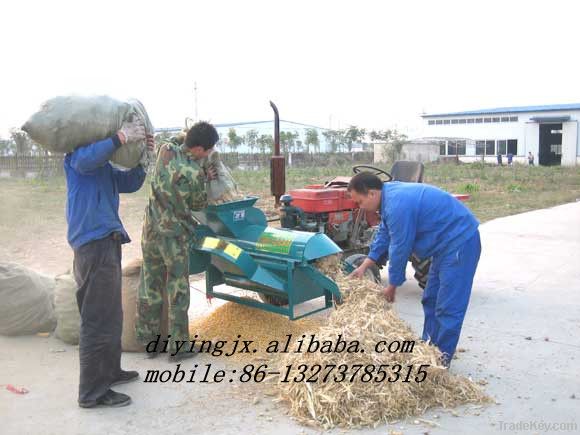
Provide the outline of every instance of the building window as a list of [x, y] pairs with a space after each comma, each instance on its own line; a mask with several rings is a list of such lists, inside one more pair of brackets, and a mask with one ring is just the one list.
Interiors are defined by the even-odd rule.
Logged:
[[440, 151], [440, 155], [446, 155], [446, 141], [439, 141]]
[[517, 139], [513, 139], [511, 140], [507, 140], [507, 153], [509, 154], [518, 155], [517, 142], [518, 142]]
[[452, 121], [451, 119], [451, 124], [458, 124], [459, 122], [459, 120], [457, 119], [453, 119]]
[[486, 155], [495, 155], [495, 140], [486, 140]]
[[509, 122], [509, 117], [501, 117], [501, 122]]
[[466, 141], [464, 140], [459, 140], [457, 141], [448, 141], [448, 155], [465, 155], [466, 153]]
[[439, 125], [443, 123], [443, 121], [441, 120], [436, 120], [436, 124]]
[[434, 125], [435, 123], [435, 121], [433, 120], [429, 120], [428, 123], [428, 125]]
[[446, 119], [448, 120], [444, 120], [443, 123], [444, 124], [450, 124], [450, 120]]
[[490, 123], [492, 122], [492, 118], [488, 117], [486, 117], [485, 119], [484, 117], [484, 122], [486, 123]]
[[500, 122], [500, 117], [493, 117], [492, 120], [494, 122]]
[[562, 153], [562, 145], [560, 144], [552, 144], [551, 143], [550, 148], [551, 153], [553, 153], [557, 155], [561, 155]]
[[495, 155], [495, 140], [479, 140], [477, 141], [476, 142], [476, 155]]
[[466, 124], [466, 119], [459, 119], [459, 124]]
[[507, 148], [507, 140], [498, 140], [497, 143], [498, 150], [497, 150], [499, 155], [500, 154], [504, 155], [508, 152], [506, 152]]
[[518, 121], [518, 117], [516, 116], [512, 116], [509, 118], [510, 122], [516, 122]]
[[475, 121], [477, 123], [481, 123], [483, 122], [483, 118], [476, 118]]
[[467, 123], [474, 123], [475, 121], [475, 119], [471, 118], [472, 119], [467, 119]]

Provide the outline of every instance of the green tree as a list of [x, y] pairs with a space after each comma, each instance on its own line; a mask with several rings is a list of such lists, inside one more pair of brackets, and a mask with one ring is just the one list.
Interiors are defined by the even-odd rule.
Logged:
[[296, 140], [295, 143], [295, 148], [297, 152], [302, 152], [304, 148], [304, 146], [303, 141], [300, 140]]
[[246, 133], [245, 138], [245, 142], [248, 146], [250, 148], [250, 152], [253, 153], [254, 148], [257, 146], [258, 132], [257, 130], [253, 129], [251, 129]]
[[[393, 162], [400, 158], [401, 153], [404, 145], [409, 142], [407, 136], [404, 134], [400, 133], [396, 130], [386, 130], [383, 137], [386, 137], [386, 146], [383, 151], [383, 158], [387, 159]], [[388, 131], [388, 136], [386, 133]]]
[[352, 125], [343, 131], [344, 142], [345, 142], [349, 153], [352, 151], [353, 144], [358, 143], [363, 143], [366, 133], [365, 129], [356, 127]]
[[303, 143], [300, 139], [300, 134], [295, 130], [292, 134], [291, 132], [292, 138], [292, 149], [296, 152], [301, 152], [303, 147]]
[[305, 137], [305, 143], [307, 150], [308, 153], [310, 153], [310, 149], [311, 145], [314, 148], [315, 152], [319, 152], [320, 143], [317, 129], [311, 128], [310, 128], [306, 130]]
[[16, 149], [16, 155], [25, 155], [29, 153], [34, 149], [33, 144], [26, 132], [16, 128], [10, 129], [10, 134], [11, 138], [15, 145]]
[[229, 145], [232, 151], [235, 151], [243, 142], [243, 138], [237, 135], [236, 131], [234, 128], [230, 128], [228, 132], [228, 135]]
[[332, 130], [330, 129], [323, 132], [323, 135], [330, 146], [332, 154], [341, 150], [343, 146], [344, 142], [343, 130]]
[[268, 152], [273, 152], [274, 146], [274, 141], [271, 135], [261, 135], [257, 140], [257, 144], [259, 149], [262, 154], [265, 154], [268, 149], [270, 151]]
[[372, 142], [380, 141], [385, 141], [385, 142], [389, 141], [392, 134], [392, 130], [388, 129], [386, 130], [376, 130], [371, 131], [369, 135]]
[[294, 152], [296, 143], [296, 140], [299, 136], [297, 132], [282, 131], [280, 134], [280, 144], [284, 153]]
[[11, 139], [0, 139], [0, 155], [5, 156], [14, 155], [16, 151], [16, 146], [15, 142]]

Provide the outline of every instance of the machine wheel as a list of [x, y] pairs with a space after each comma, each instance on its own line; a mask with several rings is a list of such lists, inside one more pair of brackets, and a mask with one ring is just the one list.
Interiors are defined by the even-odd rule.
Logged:
[[273, 296], [263, 293], [258, 293], [258, 295], [261, 301], [265, 303], [277, 306], [281, 306], [288, 305], [288, 299], [283, 297]]
[[421, 260], [416, 256], [413, 253], [410, 258], [411, 263], [415, 271], [414, 277], [417, 281], [419, 286], [423, 289], [425, 289], [427, 282], [430, 267], [431, 263], [431, 257], [424, 260]]
[[[372, 264], [365, 272], [365, 276], [378, 284], [381, 284], [380, 270], [376, 264]], [[354, 254], [350, 256], [344, 261], [356, 268], [368, 257], [363, 254]]]

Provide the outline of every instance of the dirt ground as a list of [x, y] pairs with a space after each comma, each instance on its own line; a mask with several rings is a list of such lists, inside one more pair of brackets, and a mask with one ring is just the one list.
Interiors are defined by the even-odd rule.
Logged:
[[[499, 403], [486, 408], [467, 406], [454, 410], [431, 410], [422, 418], [435, 422], [434, 426], [411, 419], [356, 432], [367, 434], [403, 433], [410, 434], [474, 433], [481, 434], [524, 433], [546, 433], [542, 430], [510, 430], [508, 424], [533, 422], [576, 424], [575, 429], [560, 433], [578, 433], [580, 421], [579, 343], [580, 270], [575, 259], [580, 248], [580, 202], [494, 220], [482, 225], [483, 253], [459, 347], [464, 349], [452, 366], [455, 372], [484, 382], [486, 389]], [[137, 433], [148, 435], [163, 433], [228, 434], [233, 432], [259, 434], [316, 434], [321, 430], [299, 425], [288, 416], [284, 408], [275, 403], [267, 388], [256, 384], [147, 384], [136, 382], [117, 388], [133, 396], [134, 403], [125, 409], [83, 410], [76, 406], [78, 374], [78, 349], [51, 337], [28, 336], [24, 337], [0, 337], [0, 434], [120, 434]], [[0, 180], [0, 261], [11, 260], [51, 275], [63, 273], [72, 266], [72, 252], [66, 241], [64, 209], [66, 192], [63, 182], [45, 183]], [[123, 246], [124, 263], [140, 255], [140, 230], [146, 196], [143, 190], [134, 195], [121, 195], [121, 217], [133, 242]], [[421, 294], [407, 270], [407, 283], [400, 289], [397, 309], [416, 331], [421, 331]], [[148, 368], [171, 369], [176, 367], [164, 358], [152, 361], [139, 354], [123, 354], [123, 365], [128, 369], [138, 369], [143, 375]], [[204, 296], [192, 291], [192, 305], [197, 314], [208, 310]], [[236, 365], [204, 356], [197, 362], [230, 369]], [[28, 388], [30, 393], [19, 397], [3, 388], [7, 383]], [[271, 201], [266, 191], [260, 203], [272, 213]], [[194, 279], [193, 286], [203, 289], [203, 282]], [[337, 429], [332, 434], [353, 433]]]
[[[419, 419], [413, 418], [356, 431], [336, 429], [326, 433], [336, 435], [348, 433], [371, 434], [506, 434], [580, 433], [580, 386], [578, 364], [580, 360], [580, 269], [576, 260], [580, 244], [580, 202], [494, 220], [481, 226], [483, 252], [459, 346], [461, 350], [451, 366], [454, 372], [480, 381], [497, 403], [486, 407], [467, 405], [453, 410], [432, 409]], [[227, 434], [231, 433], [301, 435], [323, 433], [320, 429], [303, 426], [291, 419], [284, 407], [274, 402], [269, 389], [254, 383], [189, 384], [181, 383], [151, 384], [137, 382], [117, 387], [119, 391], [132, 395], [134, 403], [125, 409], [82, 410], [76, 406], [78, 374], [78, 350], [52, 337], [27, 336], [23, 337], [0, 337], [0, 385], [9, 383], [31, 390], [27, 395], [16, 395], [0, 387], [0, 433], [8, 435], [39, 434], [70, 435], [131, 434], [156, 435], [160, 433]], [[396, 309], [415, 331], [420, 331], [423, 317], [420, 304], [421, 292], [412, 279], [412, 270], [407, 270], [408, 281], [399, 289]], [[176, 367], [163, 357], [150, 361], [140, 354], [124, 353], [122, 366], [145, 373], [149, 369], [172, 369]], [[195, 360], [197, 364], [235, 369], [235, 364], [204, 355]], [[205, 297], [192, 291], [192, 306], [206, 307]], [[544, 429], [558, 424], [558, 431]]]
[[[60, 180], [44, 183], [24, 182], [20, 180], [1, 180], [0, 185], [0, 202], [2, 206], [0, 213], [0, 261], [12, 261], [26, 266], [39, 272], [54, 275], [65, 273], [72, 268], [73, 253], [66, 239], [66, 220], [65, 215], [66, 193], [64, 182]], [[123, 244], [123, 264], [142, 256], [140, 243], [143, 215], [147, 200], [145, 185], [140, 191], [134, 194], [120, 195], [120, 218], [131, 239], [131, 243]], [[261, 196], [258, 205], [269, 217], [276, 216], [275, 207], [267, 192], [248, 192], [249, 195]]]

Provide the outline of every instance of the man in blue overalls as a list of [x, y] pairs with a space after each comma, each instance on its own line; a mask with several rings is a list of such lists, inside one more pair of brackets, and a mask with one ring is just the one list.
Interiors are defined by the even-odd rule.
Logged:
[[353, 200], [363, 209], [380, 212], [381, 222], [366, 259], [351, 275], [361, 277], [369, 266], [388, 255], [389, 264], [388, 268], [389, 282], [383, 293], [389, 302], [394, 302], [397, 287], [404, 283], [407, 262], [412, 252], [422, 259], [433, 258], [422, 300], [425, 318], [422, 339], [436, 345], [442, 351], [445, 365], [449, 366], [457, 345], [470, 296], [474, 277], [481, 251], [480, 239], [477, 220], [467, 207], [451, 195], [435, 187], [426, 184], [395, 182], [383, 183], [378, 176], [363, 171], [352, 178], [348, 187]]

